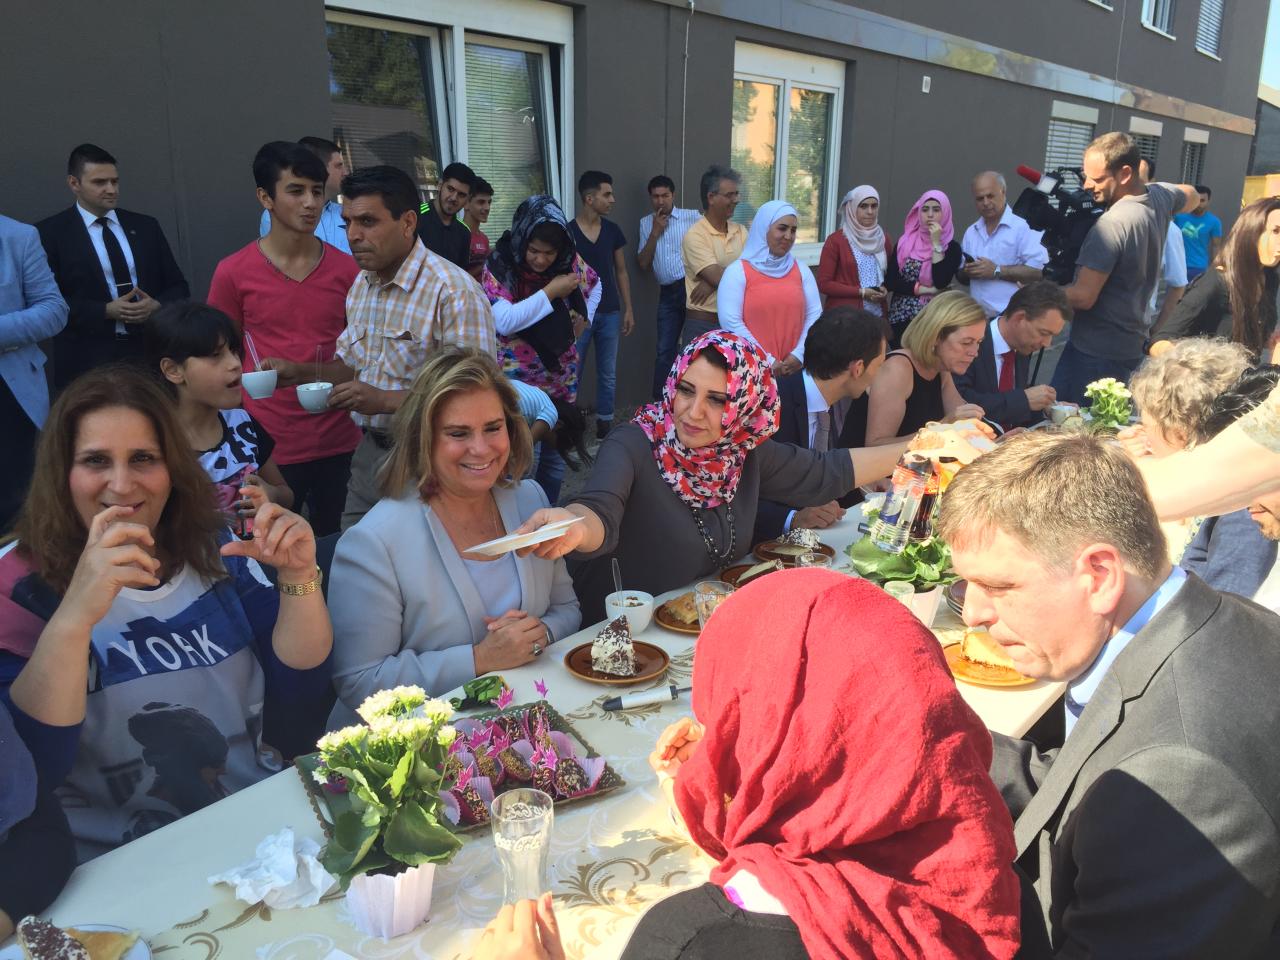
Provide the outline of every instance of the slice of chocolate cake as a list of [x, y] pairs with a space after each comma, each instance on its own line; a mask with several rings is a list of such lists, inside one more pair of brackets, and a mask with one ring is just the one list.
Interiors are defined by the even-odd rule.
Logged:
[[17, 929], [18, 942], [22, 947], [28, 960], [90, 960], [90, 955], [85, 946], [58, 927], [49, 922], [33, 916], [28, 916], [19, 922]]
[[591, 652], [593, 669], [598, 672], [623, 677], [636, 675], [637, 669], [633, 644], [629, 625], [625, 615], [621, 615], [605, 626], [593, 643]]

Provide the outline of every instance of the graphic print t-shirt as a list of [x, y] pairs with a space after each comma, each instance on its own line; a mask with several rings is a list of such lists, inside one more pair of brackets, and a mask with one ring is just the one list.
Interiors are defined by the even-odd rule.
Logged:
[[199, 454], [199, 462], [214, 484], [215, 496], [220, 510], [233, 517], [239, 489], [249, 474], [258, 472], [263, 464], [269, 460], [275, 443], [259, 422], [241, 408], [219, 411], [219, 417], [223, 425], [223, 437], [218, 445]]
[[123, 589], [107, 615], [92, 631], [87, 708], [74, 765], [59, 793], [83, 860], [125, 843], [267, 777], [281, 768], [280, 757], [261, 743], [265, 677], [256, 650], [270, 643], [278, 608], [278, 595], [257, 563], [243, 558], [226, 558], [229, 577], [211, 583], [187, 568], [156, 590]]

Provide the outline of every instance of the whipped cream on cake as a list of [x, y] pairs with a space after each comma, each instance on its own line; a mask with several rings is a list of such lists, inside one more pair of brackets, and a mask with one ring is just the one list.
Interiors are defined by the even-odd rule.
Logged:
[[816, 550], [820, 545], [819, 535], [814, 530], [806, 528], [793, 528], [778, 538], [777, 543], [804, 548], [809, 551]]
[[597, 672], [624, 677], [636, 675], [637, 669], [634, 648], [629, 625], [625, 615], [621, 615], [605, 626], [592, 643], [591, 653], [593, 669]]

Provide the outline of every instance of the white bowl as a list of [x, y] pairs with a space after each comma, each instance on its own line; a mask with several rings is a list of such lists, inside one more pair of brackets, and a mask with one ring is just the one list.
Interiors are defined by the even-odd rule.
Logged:
[[274, 392], [277, 382], [278, 372], [273, 369], [248, 372], [244, 372], [241, 377], [242, 385], [252, 399], [262, 399], [270, 397]]
[[333, 384], [328, 382], [312, 382], [300, 384], [296, 387], [297, 399], [303, 408], [312, 413], [321, 413], [327, 410], [327, 401], [332, 390]]
[[637, 590], [625, 590], [609, 594], [604, 600], [608, 617], [611, 620], [625, 614], [633, 636], [644, 631], [652, 621], [655, 601], [651, 594]]
[[1055, 403], [1049, 406], [1047, 411], [1049, 419], [1055, 424], [1061, 424], [1071, 416], [1080, 413], [1080, 407], [1075, 403]]

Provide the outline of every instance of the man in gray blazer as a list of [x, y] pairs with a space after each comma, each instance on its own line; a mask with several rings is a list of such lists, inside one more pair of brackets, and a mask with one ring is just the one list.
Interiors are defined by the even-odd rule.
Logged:
[[60, 294], [35, 228], [0, 215], [0, 423], [4, 423], [6, 460], [4, 470], [0, 472], [0, 532], [6, 530], [23, 499], [33, 466], [35, 441], [49, 411], [49, 394], [44, 368], [46, 358], [38, 342], [52, 337], [66, 326], [69, 308]]
[[1048, 935], [1048, 955], [1063, 957], [1258, 958], [1280, 956], [1280, 703], [1280, 618], [1241, 598], [1217, 593], [1168, 562], [1167, 549], [1140, 474], [1119, 447], [1090, 436], [1035, 433], [1015, 438], [959, 473], [942, 501], [938, 531], [951, 544], [956, 570], [968, 580], [964, 616], [967, 625], [987, 628], [1022, 674], [1065, 682], [1066, 738], [1062, 749], [1041, 752], [1028, 743], [996, 735], [992, 774], [1014, 817], [1019, 867], [1030, 877], [1039, 903], [1024, 904], [1024, 944]]

